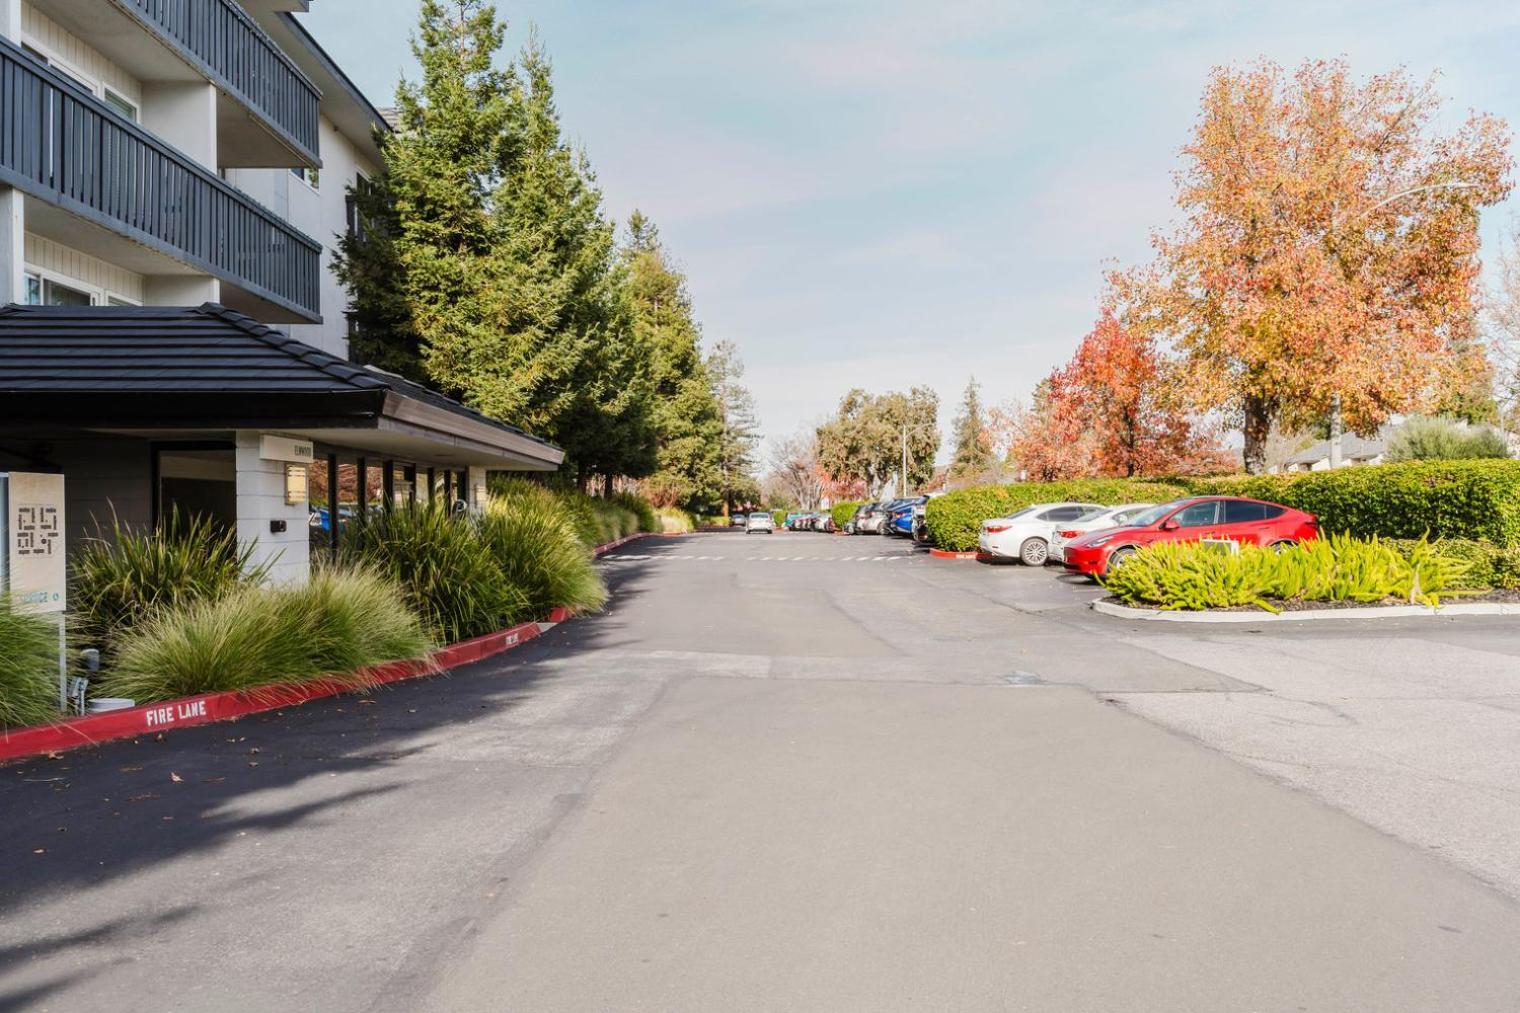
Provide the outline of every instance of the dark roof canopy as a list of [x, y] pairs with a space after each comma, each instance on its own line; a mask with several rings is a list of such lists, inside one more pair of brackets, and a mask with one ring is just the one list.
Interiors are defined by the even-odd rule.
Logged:
[[558, 448], [415, 383], [341, 359], [222, 306], [208, 303], [199, 307], [63, 307], [9, 306], [0, 308], [0, 427], [135, 428], [165, 429], [274, 428], [285, 430], [388, 429], [425, 438], [429, 432], [456, 444], [463, 440], [485, 452], [493, 449], [529, 467], [555, 467], [564, 457]]

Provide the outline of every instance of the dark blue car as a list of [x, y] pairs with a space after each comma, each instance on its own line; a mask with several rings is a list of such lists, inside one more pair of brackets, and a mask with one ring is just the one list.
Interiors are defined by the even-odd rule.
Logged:
[[914, 508], [926, 502], [927, 496], [921, 496], [895, 500], [888, 506], [886, 519], [882, 527], [882, 533], [905, 537], [913, 537]]

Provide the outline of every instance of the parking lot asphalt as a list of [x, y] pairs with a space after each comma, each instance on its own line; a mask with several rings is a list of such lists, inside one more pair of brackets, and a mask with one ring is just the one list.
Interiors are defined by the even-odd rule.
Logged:
[[1085, 607], [1099, 590], [1054, 573], [929, 559], [896, 539], [720, 533], [636, 542], [604, 559], [612, 606], [497, 659], [384, 691], [0, 768], [0, 1010], [578, 1010], [1504, 1010], [1520, 1008], [1520, 798], [1520, 634], [1505, 616], [1198, 629], [1113, 620]]

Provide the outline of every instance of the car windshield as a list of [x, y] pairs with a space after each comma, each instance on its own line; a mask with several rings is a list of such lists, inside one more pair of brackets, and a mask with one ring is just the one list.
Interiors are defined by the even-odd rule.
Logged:
[[755, 520], [770, 519], [770, 515], [766, 513], [756, 512], [749, 515], [750, 519]]
[[1185, 502], [1185, 500], [1177, 500], [1151, 507], [1131, 517], [1123, 523], [1127, 526], [1134, 526], [1141, 527], [1153, 524]]

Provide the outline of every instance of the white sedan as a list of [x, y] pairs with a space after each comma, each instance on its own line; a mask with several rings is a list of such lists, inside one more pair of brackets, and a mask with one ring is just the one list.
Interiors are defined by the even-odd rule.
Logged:
[[745, 533], [749, 534], [757, 531], [769, 534], [774, 532], [774, 522], [771, 514], [762, 512], [752, 512], [745, 519]]
[[1066, 543], [1077, 537], [1100, 529], [1125, 526], [1135, 518], [1149, 510], [1155, 504], [1134, 503], [1105, 508], [1101, 513], [1063, 524], [1057, 525], [1049, 544], [1050, 558], [1061, 561]]
[[1099, 504], [1066, 502], [1035, 504], [1006, 517], [983, 520], [979, 536], [979, 547], [982, 552], [996, 558], [1018, 559], [1027, 565], [1040, 567], [1049, 559], [1051, 543], [1057, 529], [1069, 530], [1070, 525], [1104, 512], [1107, 508]]

